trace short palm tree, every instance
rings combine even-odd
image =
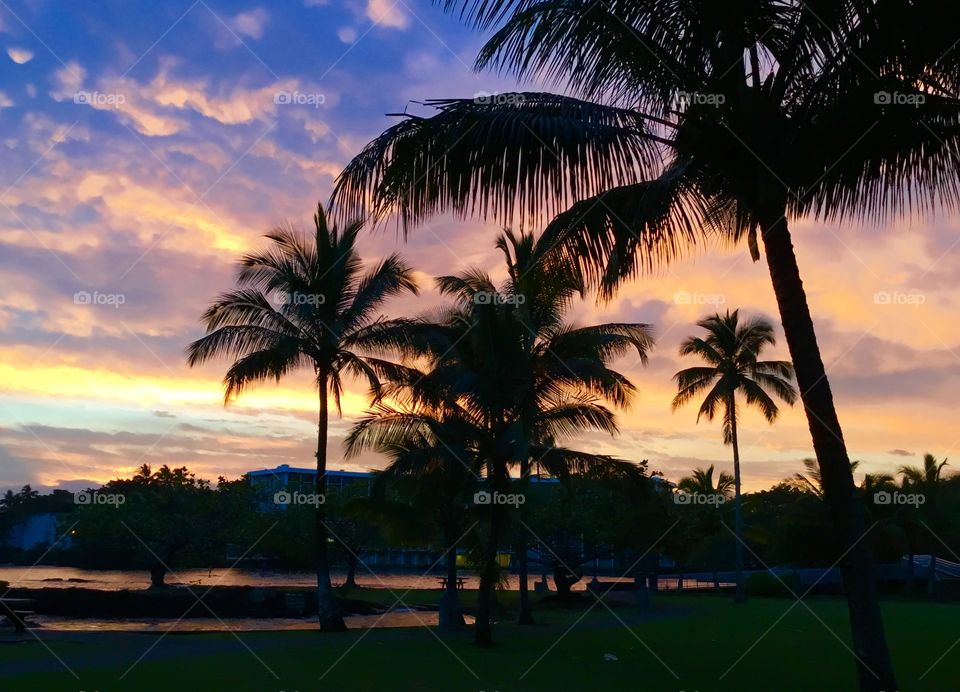
[[[844,440],[795,255],[789,223],[806,217],[826,221],[883,221],[901,213],[954,208],[960,198],[960,102],[954,97],[960,73],[955,33],[936,2],[846,0],[824,3],[778,0],[727,3],[624,0],[596,3],[589,0],[437,0],[438,4],[493,36],[482,50],[477,65],[564,89],[565,95],[529,93],[427,101],[431,117],[410,114],[371,143],[344,169],[333,198],[344,212],[360,209],[396,214],[406,228],[439,211],[486,217],[508,226],[517,218],[555,218],[548,231],[569,242],[570,257],[609,293],[622,280],[701,245],[713,231],[732,243],[746,240],[755,259],[765,255],[837,534],[849,552],[842,568],[862,689],[896,689],[859,503]]]
[[[386,482],[410,480],[413,484],[412,494],[417,508],[424,512],[443,537],[446,587],[439,606],[439,629],[448,633],[464,628],[457,584],[458,568],[456,559],[458,548],[470,532],[476,521],[471,519],[471,500],[480,475],[475,446],[479,431],[471,422],[468,414],[454,404],[430,405],[424,396],[409,397],[394,390],[409,405],[399,406],[381,403],[361,418],[346,437],[345,446],[348,456],[356,455],[365,449],[371,449],[387,456],[391,461],[380,477]],[[415,389],[424,378],[411,370],[403,387]]]
[[[743,529],[740,458],[737,428],[738,411],[736,397],[741,395],[745,405],[757,408],[770,424],[779,416],[779,408],[767,390],[791,406],[798,396],[792,384],[793,368],[789,362],[760,360],[760,354],[766,346],[776,344],[772,325],[766,320],[757,318],[741,322],[738,310],[710,316],[696,323],[707,333],[704,337],[690,337],[681,344],[680,355],[695,355],[707,364],[682,370],[674,376],[679,390],[672,403],[674,410],[704,394],[697,417],[712,420],[719,411],[723,414],[723,443],[732,445],[734,469],[734,499],[736,546],[736,602],[746,601],[743,579]]]
[[[720,496],[727,498],[734,488],[734,477],[726,472],[720,472],[715,482],[714,479],[714,464],[705,469],[701,468],[694,469],[692,474],[681,479],[677,485],[677,489],[683,492],[694,494]]]
[[[366,381],[375,400],[381,393],[381,377],[395,376],[398,366],[378,356],[404,345],[404,322],[385,319],[378,310],[389,297],[417,290],[411,268],[397,255],[393,254],[365,272],[355,244],[361,223],[352,223],[341,229],[328,224],[324,210],[319,206],[314,217],[315,233],[309,236],[290,229],[276,229],[267,235],[271,245],[265,250],[241,258],[236,289],[221,295],[201,317],[207,334],[187,348],[188,365],[195,366],[220,357],[234,360],[224,377],[225,403],[238,396],[249,387],[277,380],[302,367],[311,369],[319,397],[316,492],[323,497],[326,491],[328,400],[332,396],[339,414],[345,374]],[[331,589],[324,504],[316,505],[316,550],[320,630],[335,631],[346,629]]]
[[[904,465],[900,467],[897,472],[902,477],[902,487],[904,491],[920,494],[925,498],[922,507],[922,515],[926,515],[928,532],[936,531],[938,519],[937,510],[937,500],[942,479],[942,470],[948,463],[947,458],[939,462],[934,455],[928,453],[924,455],[922,467]],[[937,540],[928,542],[930,546],[927,582],[928,597],[933,598],[936,591]]]
[[[713,511],[701,512],[698,528],[699,537],[713,538],[717,535],[722,524],[722,520],[720,510],[724,502],[729,499],[734,490],[735,477],[725,472],[720,472],[715,482],[714,477],[715,468],[712,464],[707,469],[696,468],[691,475],[683,478],[677,483],[677,489],[682,492],[695,495],[721,497],[723,501],[713,504]],[[711,551],[714,561],[714,586],[716,591],[721,591],[716,567],[717,555],[716,545]],[[678,586],[682,588],[682,578],[678,581]]]
[[[802,460],[806,473],[796,473],[789,479],[789,483],[793,486],[804,492],[823,498],[823,484],[821,474],[816,459],[806,458]],[[855,471],[860,464],[859,460],[850,462],[851,471]],[[883,477],[867,475],[867,479],[881,481]]]

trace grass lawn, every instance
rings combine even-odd
[[[484,651],[471,645],[469,633],[442,643],[427,629],[353,631],[343,635],[326,636],[313,632],[242,633],[239,640],[230,634],[168,635],[134,666],[138,658],[157,641],[157,635],[99,634],[78,637],[43,635],[53,654],[37,641],[16,645],[0,645],[0,669],[5,690],[389,690],[702,690],[853,690],[855,681],[843,600],[820,598],[806,602],[813,611],[785,599],[755,599],[745,606],[734,606],[725,596],[659,595],[653,617],[640,615],[635,609],[617,605],[615,617],[601,604],[580,620],[584,609],[539,609],[536,627],[521,627],[504,622],[495,628],[498,647]],[[890,600],[883,606],[901,690],[951,690],[960,688],[960,646],[943,656],[960,637],[960,605]],[[426,592],[403,598],[408,603],[427,603],[437,595]],[[504,619],[513,611],[513,596],[505,594],[501,602]],[[54,653],[80,677],[76,679],[54,658]],[[389,598],[389,594],[364,592],[363,597]]]

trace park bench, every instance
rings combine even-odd
[[[20,633],[24,632],[26,628],[24,618],[35,613],[25,609],[33,604],[30,599],[8,598],[2,598],[0,601],[0,616],[5,616],[9,622],[13,623],[15,632]]]
[[[466,580],[464,577],[457,577],[456,582],[456,588],[461,591],[464,588]],[[446,589],[448,585],[448,577],[437,577],[441,589]]]

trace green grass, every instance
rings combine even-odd
[[[787,600],[755,599],[745,606],[734,606],[728,599],[709,595],[662,596],[657,598],[657,618],[642,621],[634,609],[619,606],[615,613],[631,626],[627,627],[601,605],[571,628],[584,609],[542,609],[538,613],[538,626],[531,628],[502,623],[494,630],[499,646],[487,651],[472,646],[468,633],[442,644],[426,629],[355,631],[333,637],[311,632],[241,633],[242,644],[231,635],[169,635],[121,681],[120,677],[156,639],[155,635],[106,635],[99,646],[53,637],[46,642],[80,678],[76,681],[39,642],[0,648],[0,665],[6,690],[305,690],[328,689],[371,690],[567,690],[579,689],[710,690],[839,690],[856,688],[844,602],[832,599],[809,600],[815,616],[803,606]],[[960,636],[960,605],[894,601],[883,606],[901,690],[955,690],[960,676],[960,646],[934,664]],[[407,603],[426,602],[436,594],[408,595]],[[513,609],[513,598],[500,599],[505,612]],[[604,661],[604,654],[613,654],[617,661]],[[362,596],[390,597],[387,592]]]

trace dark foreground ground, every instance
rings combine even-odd
[[[854,690],[855,680],[844,602],[825,597],[804,601],[759,598],[739,607],[722,595],[658,595],[651,612],[642,613],[634,606],[584,602],[575,607],[539,603],[535,627],[521,627],[508,622],[515,614],[515,594],[503,594],[495,649],[482,650],[472,646],[469,632],[442,640],[429,628],[358,630],[339,635],[299,632],[188,634],[71,633],[40,630],[17,644],[7,632],[0,636],[0,687],[4,690],[273,690],[549,690],[739,690]],[[901,600],[886,602],[884,610],[901,690],[960,690],[960,605]],[[437,594],[416,591],[403,598],[408,603],[429,603]],[[389,593],[365,590],[359,595],[373,601],[393,601]]]

